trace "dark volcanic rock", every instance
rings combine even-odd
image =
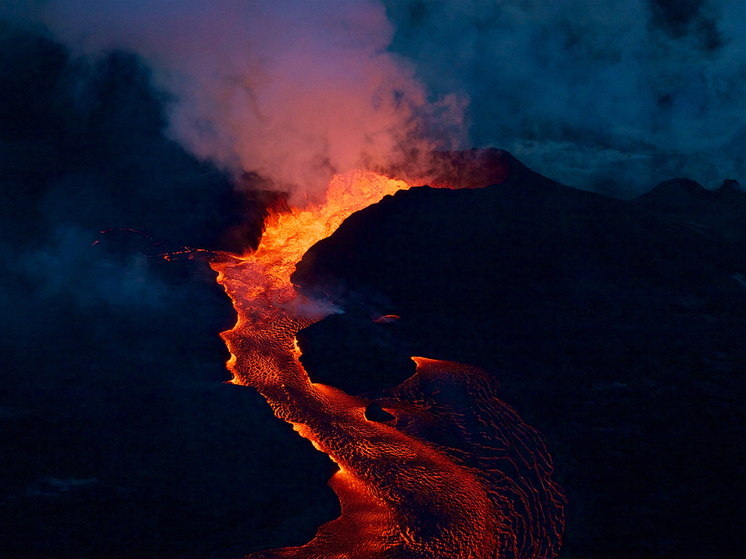
[[[373,402],[366,407],[365,412],[365,416],[369,421],[384,422],[391,421],[396,417],[386,411],[377,403]]]
[[[740,206],[739,210],[744,210],[746,202],[746,196],[738,196],[737,181],[725,181],[718,190],[712,191],[706,189],[694,180],[683,178],[678,178],[661,182],[651,190],[635,199],[633,203],[637,205],[649,208],[661,213],[669,213],[686,215],[690,217],[697,217],[711,215],[717,219],[723,219],[721,203],[724,198],[728,198],[731,203],[735,203]]]
[[[350,312],[325,319],[302,333],[303,359],[312,378],[357,393],[394,385],[410,375],[408,356],[417,355],[483,366],[501,381],[503,399],[546,435],[557,466],[557,478],[571,498],[563,557],[682,556],[723,557],[743,548],[746,520],[740,504],[745,487],[743,439],[746,423],[744,396],[746,301],[744,250],[746,207],[736,195],[727,202],[690,180],[668,181],[641,198],[627,202],[563,186],[534,173],[507,155],[511,173],[500,184],[481,189],[453,191],[426,187],[401,192],[349,218],[334,235],[311,248],[292,279],[310,294],[329,293]],[[394,324],[377,324],[370,319],[375,313],[400,315]],[[353,346],[355,351],[338,353],[338,348]],[[367,376],[375,369],[375,383]]]
[[[719,188],[715,191],[717,195],[725,196],[729,196],[735,194],[739,194],[743,195],[745,193],[739,189],[739,181],[732,179],[725,179]]]

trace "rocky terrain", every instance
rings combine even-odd
[[[743,548],[746,522],[741,504],[744,491],[744,373],[746,369],[746,260],[746,195],[730,180],[714,193],[687,179],[667,180],[637,199],[625,201],[564,186],[532,172],[504,151],[472,152],[473,165],[497,161],[511,169],[501,183],[470,190],[419,188],[401,192],[350,217],[335,234],[310,249],[292,279],[309,294],[330,297],[346,310],[300,332],[302,359],[314,380],[375,398],[381,389],[398,384],[413,372],[412,355],[477,364],[492,373],[502,384],[502,397],[526,422],[544,432],[555,460],[556,477],[570,498],[562,557],[723,557]]]

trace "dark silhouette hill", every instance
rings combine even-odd
[[[466,165],[480,165],[480,158],[503,164],[502,182],[476,189],[450,190],[425,187],[403,191],[350,217],[335,234],[310,249],[292,278],[307,294],[329,296],[346,309],[299,333],[304,362],[313,380],[375,398],[379,390],[398,384],[413,372],[412,354],[482,366],[501,382],[503,399],[546,435],[556,463],[556,476],[570,498],[563,557],[723,557],[743,548],[746,522],[740,505],[744,491],[744,389],[746,318],[746,263],[744,259],[746,196],[731,182],[713,193],[686,178],[664,182],[639,199],[623,201],[559,184],[531,171],[504,151],[470,152]],[[460,170],[461,176],[478,177],[480,172]],[[385,315],[399,315],[399,320],[374,320]]]

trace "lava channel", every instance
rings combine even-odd
[[[234,328],[221,334],[232,355],[227,365],[233,376],[232,383],[254,387],[268,402],[276,416],[292,424],[295,430],[340,466],[329,483],[340,499],[342,516],[321,526],[313,540],[304,546],[253,553],[249,558],[345,558],[350,559],[395,558],[547,558],[557,556],[562,539],[565,500],[562,490],[550,479],[553,464],[540,433],[523,423],[515,412],[496,397],[497,383],[479,368],[413,356],[418,368],[416,374],[375,402],[394,418],[384,422],[368,421],[364,412],[371,401],[311,381],[299,360],[300,354],[295,337],[298,331],[337,310],[330,303],[310,300],[296,290],[289,279],[295,265],[314,243],[332,234],[347,216],[409,185],[368,172],[357,171],[332,178],[324,205],[269,216],[258,250],[240,257],[223,252],[211,265],[234,304],[239,318]]]

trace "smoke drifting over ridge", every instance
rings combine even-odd
[[[157,0],[85,2],[52,0],[36,11],[37,18],[77,52],[94,55],[113,49],[131,50],[144,58],[152,68],[155,84],[173,96],[168,109],[169,134],[197,155],[214,161],[235,173],[254,172],[268,179],[278,189],[292,191],[295,204],[319,198],[332,174],[357,168],[383,166],[410,156],[413,150],[458,149],[465,138],[462,116],[465,100],[448,93],[431,103],[423,86],[414,77],[414,65],[386,50],[394,32],[381,3],[354,1],[280,3],[231,1],[215,3],[202,0],[175,2]]]
[[[397,31],[390,49],[417,62],[417,77],[435,94],[458,92],[469,96],[470,137],[475,147],[496,146],[507,150],[536,171],[571,185],[630,197],[648,190],[660,181],[679,176],[690,177],[711,188],[732,177],[746,183],[746,5],[738,0],[626,0],[622,2],[600,2],[593,0],[462,2],[442,2],[383,0]]]
[[[43,24],[77,51],[92,54],[115,48],[135,51],[152,67],[155,85],[173,96],[168,108],[169,133],[191,151],[236,172],[253,171],[270,178],[278,190],[296,184],[295,203],[317,195],[331,173],[362,166],[399,165],[416,150],[504,147],[535,170],[571,185],[631,198],[672,177],[688,176],[713,189],[728,177],[746,184],[746,31],[746,8],[738,0],[628,0],[611,4],[589,0],[465,2],[407,0],[311,2],[225,2],[146,0],[89,3],[81,0],[37,2],[16,0],[0,7],[0,15]]]
[[[417,150],[498,147],[506,149],[534,169],[570,185],[626,197],[635,196],[672,177],[688,176],[713,189],[728,177],[746,184],[746,31],[746,7],[737,0],[632,0],[605,4],[590,0],[467,2],[409,0],[309,2],[226,2],[146,0],[89,2],[52,0],[42,3],[17,0],[0,8],[0,15],[42,23],[78,53],[96,54],[111,49],[133,50],[153,69],[154,84],[172,96],[168,109],[169,134],[198,156],[212,159],[233,172],[258,172],[284,191],[296,185],[294,202],[319,195],[332,172],[343,172],[354,167],[399,166]]]

